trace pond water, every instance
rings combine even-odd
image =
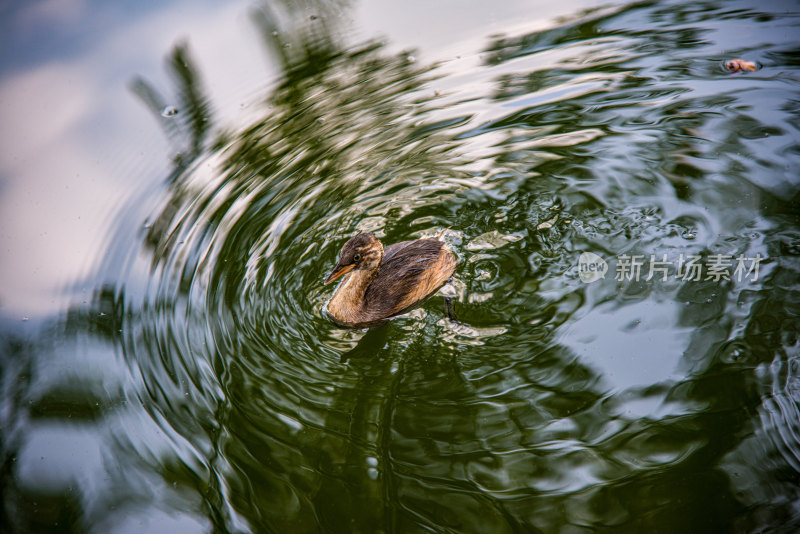
[[[0,154],[0,386],[2,532],[618,532],[794,531],[800,527],[800,14],[796,2],[729,1],[604,3],[571,0],[559,3],[484,5],[446,4],[181,2],[126,7],[86,2],[37,2],[1,8],[0,116],[6,132]],[[375,232],[386,244],[441,233],[460,263],[443,293],[454,297],[455,322],[448,317],[439,294],[408,314],[368,331],[337,328],[321,311],[335,288],[322,283],[346,240],[359,230]],[[758,70],[731,73],[724,64],[735,57],[754,62]]]

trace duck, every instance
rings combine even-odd
[[[457,265],[457,257],[439,238],[433,239],[429,238],[405,241],[386,246],[372,233],[359,232],[345,243],[340,252],[337,264],[324,282],[328,284],[343,278],[326,307],[327,313],[335,323],[343,326],[358,327],[374,325],[408,310],[429,296],[445,283],[453,274]]]

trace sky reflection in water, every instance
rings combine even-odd
[[[263,6],[172,3],[129,11],[84,2],[7,8],[2,34],[10,52],[0,71],[0,117],[14,129],[0,151],[2,239],[0,303],[2,344],[2,529],[12,531],[153,531],[518,532],[599,529],[638,531],[790,529],[798,524],[798,231],[797,14],[791,4],[734,2],[595,5],[576,2],[540,9],[349,5]],[[342,243],[357,230],[375,231],[386,243],[436,234],[442,229],[461,262],[452,282],[459,325],[448,320],[437,297],[409,316],[366,332],[336,329],[320,312],[332,289],[321,284]],[[614,280],[622,254],[675,258],[696,255],[707,269],[713,255],[764,257],[757,280],[659,280]],[[589,285],[579,281],[577,258],[585,250],[609,260],[610,275]],[[739,56],[760,62],[762,71],[731,76],[722,61]]]

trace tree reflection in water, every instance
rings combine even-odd
[[[476,73],[491,77],[492,104],[517,103],[500,117],[475,125],[459,101],[447,121],[432,86],[440,72],[375,43],[352,47],[336,42],[337,29],[321,7],[276,13],[258,11],[253,19],[284,76],[241,126],[218,127],[187,44],[176,45],[167,63],[176,83],[177,116],[162,116],[169,99],[141,78],[131,85],[159,122],[174,149],[173,171],[123,275],[99,288],[88,306],[75,306],[38,346],[7,338],[8,365],[3,367],[4,399],[13,399],[4,444],[4,522],[17,531],[112,526],[120,517],[181,511],[183,525],[201,530],[299,532],[523,532],[611,528],[632,531],[724,528],[750,530],[795,521],[797,452],[796,428],[797,226],[795,196],[757,188],[731,156],[752,150],[746,136],[730,135],[706,144],[700,131],[738,131],[733,92],[679,98],[692,76],[685,57],[705,50],[701,31],[681,23],[697,14],[694,6],[637,4],[616,10],[589,12],[542,32],[493,40],[486,49],[485,69],[558,48],[568,59],[544,61],[530,72]],[[460,325],[449,324],[434,298],[415,315],[363,333],[337,330],[320,313],[328,293],[320,282],[344,239],[356,229],[380,231],[390,242],[445,228],[462,261],[455,277]],[[580,250],[647,253],[654,250],[708,254],[760,253],[769,258],[756,290],[725,282],[584,285],[568,275]],[[60,422],[76,417],[103,437],[106,485],[88,481],[73,493],[16,485],[13,462],[24,442],[24,426],[44,416]],[[648,302],[658,306],[646,319],[667,320],[670,337],[686,337],[678,356],[659,346],[615,347],[605,358],[652,366],[652,353],[676,357],[679,374],[623,387],[568,336],[587,317],[622,340],[614,314]],[[64,338],[77,353],[86,348],[120,358],[118,376],[86,371],[87,380],[46,394],[35,391],[37,368],[61,351]],[[625,29],[638,16],[660,21],[651,32]],[[727,209],[745,191],[759,200]],[[542,98],[548,87],[562,88],[565,98]],[[679,235],[690,226],[700,234],[689,244]],[[656,53],[647,65],[639,63],[641,49]],[[749,456],[770,461],[762,473]]]

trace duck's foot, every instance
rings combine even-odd
[[[453,301],[453,297],[444,297],[444,309],[446,314],[452,323],[458,325],[462,325],[457,319],[455,315]]]

